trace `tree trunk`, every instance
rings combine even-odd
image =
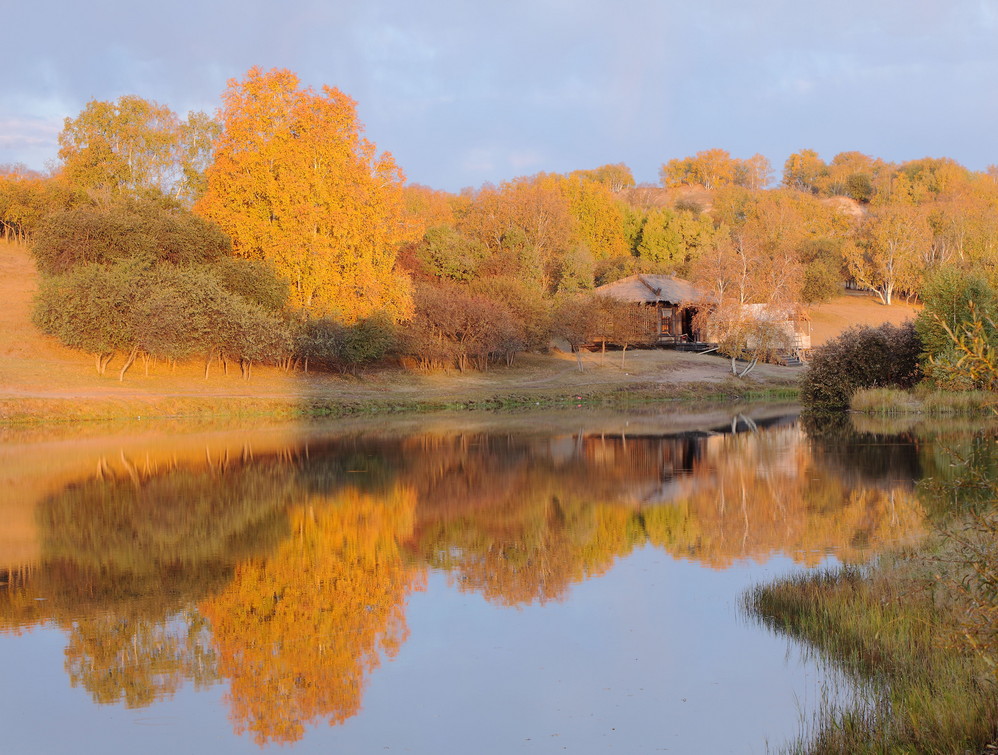
[[[124,375],[133,363],[137,357],[139,348],[136,344],[132,349],[120,371],[119,376],[119,381],[123,382]]]
[[[743,377],[755,367],[758,362],[758,358],[753,358],[749,363],[747,367],[738,375],[739,378]]]
[[[111,352],[109,353],[98,353],[95,355],[96,359],[96,370],[99,375],[105,375],[107,366],[115,354]]]

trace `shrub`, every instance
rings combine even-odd
[[[922,347],[913,324],[909,322],[900,326],[887,324],[876,327],[852,327],[838,337],[816,349],[801,385],[801,398],[807,408],[820,411],[839,411],[847,409],[853,394],[857,389],[883,387],[910,388],[921,378],[919,359]]]
[[[215,261],[208,267],[208,271],[227,291],[259,306],[266,311],[275,314],[282,314],[288,305],[289,297],[289,287],[287,281],[279,277],[272,265],[265,260],[252,260],[235,257],[224,257]]]
[[[423,367],[455,365],[463,372],[470,364],[486,370],[491,360],[504,359],[510,365],[516,353],[527,346],[527,334],[522,322],[506,304],[482,293],[474,293],[465,287],[454,284],[421,284],[415,290],[416,315],[406,328],[402,349],[404,353],[417,359]]]
[[[152,260],[178,264],[207,263],[232,254],[230,242],[218,227],[186,210],[163,201],[145,200],[121,200],[105,206],[83,206],[52,213],[41,222],[33,240],[32,249],[41,272],[50,275],[63,274],[82,264],[91,263],[109,264],[125,258],[144,257]]]
[[[302,326],[296,339],[295,357],[303,361],[307,367],[311,364],[322,369],[356,373],[361,367],[381,360],[397,348],[399,339],[396,327],[387,316],[378,314],[348,326],[329,318],[321,318],[309,321]]]
[[[97,370],[102,375],[114,353],[126,353],[127,359],[119,374],[121,378],[139,353],[167,360],[185,359],[197,355],[237,360],[245,367],[254,361],[279,360],[288,350],[287,330],[282,320],[258,305],[226,290],[207,267],[184,268],[151,265],[147,260],[124,259],[113,265],[85,264],[63,275],[44,278],[36,302],[34,321],[38,327],[70,347],[95,354]]]
[[[978,369],[989,362],[988,354],[998,349],[998,328],[994,325],[998,314],[998,296],[983,277],[952,268],[945,268],[928,279],[923,295],[925,306],[915,321],[915,327],[923,345],[922,358],[925,375],[934,386],[942,390],[961,391],[992,388],[994,383],[994,370]]]

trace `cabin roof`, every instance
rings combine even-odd
[[[697,290],[688,281],[668,275],[636,274],[596,288],[595,293],[623,301],[637,303],[652,303],[661,302],[674,305],[684,304],[694,301],[699,298]]]

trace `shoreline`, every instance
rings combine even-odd
[[[236,396],[173,394],[151,392],[80,396],[38,393],[21,396],[0,395],[0,428],[113,420],[266,418],[282,419],[337,418],[360,416],[384,416],[448,412],[459,413],[479,410],[528,413],[538,409],[594,408],[620,410],[663,404],[691,406],[697,404],[726,405],[750,402],[796,402],[798,393],[793,383],[705,383],[604,385],[586,390],[570,385],[540,389],[524,388],[485,394],[480,390],[451,390],[444,395],[413,398],[409,393],[375,388],[364,395],[355,391],[269,395],[265,392]]]

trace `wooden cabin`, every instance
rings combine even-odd
[[[696,309],[690,305],[698,299],[698,292],[688,281],[669,275],[636,274],[596,288],[595,293],[619,300],[656,308],[658,325],[657,344],[682,348],[693,348],[701,342],[693,324]]]

